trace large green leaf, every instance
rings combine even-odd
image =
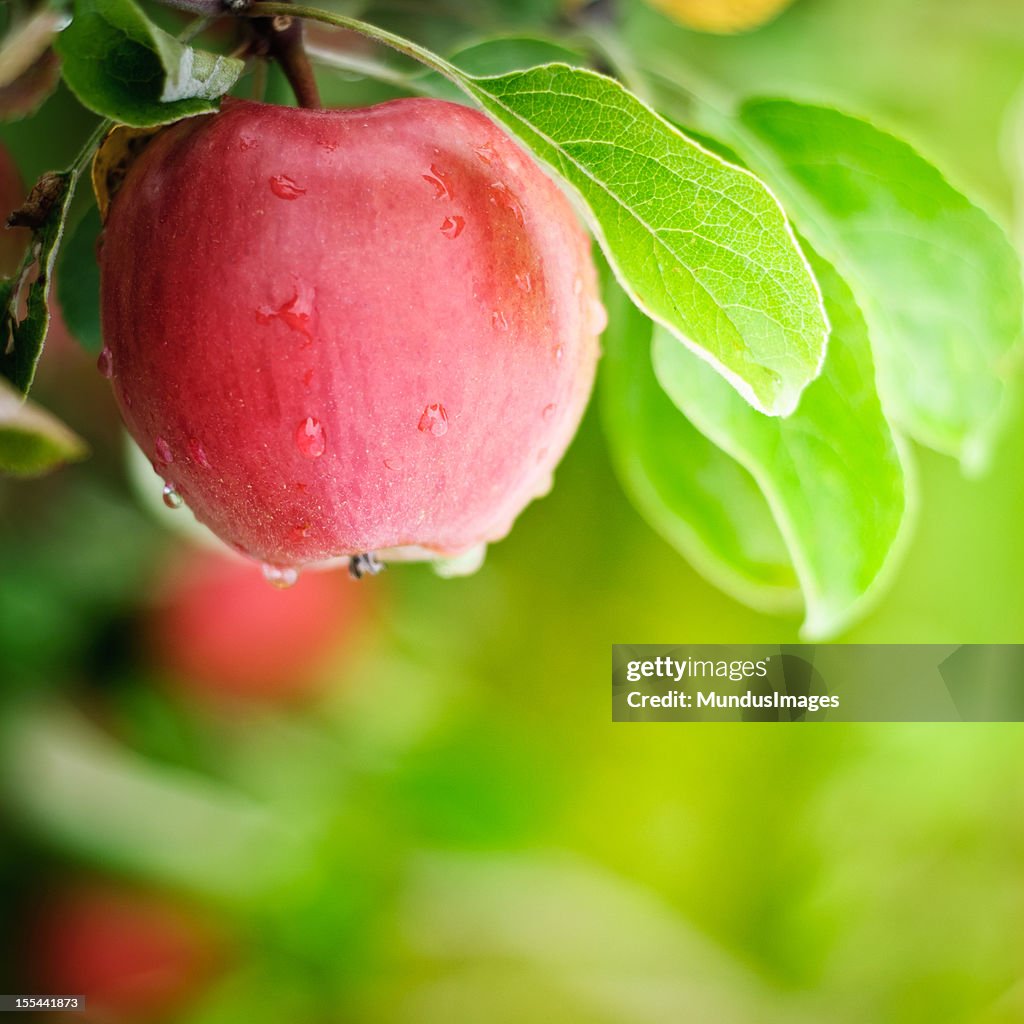
[[[1004,411],[1011,350],[1024,334],[1019,260],[1001,229],[909,145],[863,121],[827,108],[786,101],[754,100],[740,108],[739,130],[730,137],[750,165],[771,180],[809,241],[840,268],[851,283],[869,326],[882,394],[888,411],[901,427],[923,443],[961,458],[969,466],[983,465]]]
[[[822,376],[808,387],[795,414],[782,420],[758,415],[665,331],[656,329],[653,353],[656,376],[673,400],[704,434],[747,469],[760,486],[785,539],[803,590],[807,611],[803,632],[811,639],[834,634],[864,607],[890,565],[907,519],[907,488],[899,443],[891,432],[878,399],[866,326],[848,287],[830,265],[810,252],[834,328]]]
[[[803,389],[819,373],[829,329],[817,284],[778,201],[759,179],[713,154],[683,134],[613,80],[590,71],[554,63],[492,77],[475,77],[406,39],[351,18],[298,5],[256,3],[248,12],[257,17],[291,14],[353,29],[409,55],[451,80],[547,164],[578,194],[589,211],[591,224],[616,274],[634,301],[716,369],[758,410],[782,416],[793,410]]]
[[[654,374],[651,359],[652,324],[612,281],[604,290],[610,323],[603,337],[605,353],[601,369],[601,408],[609,447],[618,477],[635,505],[653,527],[706,577],[737,598],[765,609],[778,610],[800,605],[799,586],[785,543],[759,487],[749,472],[696,429],[665,393]]]
[[[230,89],[244,69],[243,61],[195,49],[183,44],[153,24],[132,0],[75,0],[73,23],[59,36],[57,44],[66,83],[86,107],[118,122],[138,127],[157,125],[217,109],[217,99]]]
[[[580,194],[590,211],[594,230],[620,281],[637,304],[722,374],[751,404],[765,413],[785,415],[794,409],[802,390],[819,372],[829,329],[817,285],[777,200],[755,176],[722,160],[682,134],[614,81],[591,72],[555,64],[492,78],[467,80],[468,91]]]

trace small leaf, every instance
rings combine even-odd
[[[741,600],[768,611],[800,607],[799,586],[786,546],[761,491],[749,472],[697,430],[662,390],[650,362],[653,325],[612,281],[604,289],[610,324],[603,336],[605,354],[601,369],[601,407],[608,443],[617,475],[634,504],[651,525],[711,582]]]
[[[31,253],[33,259],[25,264],[15,279],[5,279],[0,286],[0,371],[23,393],[27,393],[31,386],[48,328],[50,318],[48,301],[56,255],[61,239],[67,214],[77,181],[75,171],[46,174],[31,192],[26,206],[31,205],[38,224],[34,229]],[[22,294],[26,285],[28,289],[25,316],[21,315]],[[29,283],[33,269],[37,276]]]
[[[49,413],[24,398],[5,381],[0,380],[0,475],[27,477],[39,476],[67,462],[82,459],[87,453],[87,448],[83,441],[67,427]]]
[[[57,292],[65,323],[73,337],[86,349],[95,354],[102,349],[99,296],[99,270],[96,254],[96,244],[101,228],[99,213],[95,205],[90,205],[74,229],[67,237],[61,249],[57,277]]]
[[[590,209],[597,236],[620,281],[637,304],[722,374],[753,406],[766,413],[784,415],[794,410],[802,390],[819,373],[829,329],[818,287],[777,200],[760,180],[697,145],[610,78],[556,63],[485,80],[464,77],[466,90],[575,189]]]
[[[154,25],[131,0],[76,0],[72,24],[59,36],[57,48],[63,60],[63,76],[82,104],[99,114],[136,127],[159,126],[185,117],[217,110],[217,99],[231,88],[244,69],[243,61],[187,47]]]
[[[672,399],[696,426],[752,474],[772,509],[786,542],[804,593],[807,610],[803,631],[811,639],[832,635],[859,613],[877,589],[893,557],[906,520],[907,495],[900,447],[883,414],[876,390],[866,325],[848,287],[831,266],[809,251],[834,327],[822,376],[808,388],[791,417],[773,420],[757,415],[664,331],[656,331],[653,351],[656,376]]]
[[[984,464],[1005,409],[1010,352],[1024,334],[1019,261],[1001,229],[906,143],[858,119],[830,109],[787,101],[757,100],[745,104],[740,113],[741,134],[734,140],[752,166],[776,183],[795,219],[815,247],[842,269],[856,293],[870,330],[883,398],[896,423],[922,443],[961,458],[970,468]]]

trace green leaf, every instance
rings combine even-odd
[[[612,281],[604,288],[609,325],[603,336],[605,353],[601,368],[601,410],[615,471],[631,500],[648,522],[711,582],[739,599],[768,611],[800,607],[799,586],[785,543],[759,487],[749,472],[699,432],[671,401],[658,382],[651,363],[652,324]]]
[[[229,900],[257,899],[284,878],[302,838],[277,820],[268,808],[225,786],[183,770],[150,762],[116,743],[71,709],[46,703],[0,720],[0,793],[21,819],[41,831],[49,840],[83,856],[157,882],[179,886],[194,893]],[[214,832],[218,839],[214,845],[205,840]]]
[[[878,399],[866,325],[849,288],[830,265],[809,251],[834,328],[821,378],[809,386],[793,416],[771,420],[755,413],[665,331],[656,331],[653,352],[656,377],[680,409],[704,434],[752,473],[772,509],[789,551],[804,593],[807,611],[803,631],[808,638],[822,638],[834,634],[864,609],[893,563],[907,520],[908,497],[900,445],[888,426]]]
[[[38,210],[43,222],[35,229],[29,256],[15,277],[0,282],[0,371],[24,394],[30,389],[49,325],[50,316],[48,301],[56,255],[62,236],[69,206],[77,183],[77,171],[46,174],[31,195],[46,194]],[[27,283],[27,298],[22,316],[23,293]],[[36,276],[30,279],[34,268]]]
[[[0,475],[31,477],[41,475],[67,462],[83,458],[87,453],[87,448],[83,441],[67,427],[49,413],[27,400],[8,384],[0,379]]]
[[[820,372],[829,328],[817,284],[778,201],[759,179],[699,146],[612,79],[558,62],[494,77],[473,77],[421,46],[357,19],[300,5],[258,2],[248,10],[251,16],[291,15],[351,29],[403,52],[450,79],[547,164],[578,194],[589,210],[592,227],[619,280],[634,301],[716,369],[757,409],[780,416],[793,411],[803,389]]]
[[[634,301],[725,377],[755,409],[783,416],[794,409],[802,391],[820,370],[829,328],[817,285],[778,202],[759,179],[700,147],[611,79],[591,72],[555,64],[488,79],[466,79],[467,89],[483,107],[545,161],[580,195],[589,209],[596,234],[619,279]]]
[[[218,109],[216,100],[231,88],[244,69],[243,61],[195,49],[181,43],[152,23],[132,0],[76,0],[72,24],[58,38],[57,49],[62,58],[64,80],[82,103],[92,111],[137,128],[158,125]]]
[[[73,337],[90,352],[98,353],[102,347],[99,295],[100,291],[99,270],[96,254],[96,244],[101,228],[99,212],[95,204],[91,204],[61,247],[57,277],[57,292],[65,323]]]
[[[859,119],[825,108],[786,101],[754,100],[740,110],[740,131],[733,140],[752,166],[775,183],[794,218],[815,247],[841,268],[853,287],[870,330],[883,398],[893,421],[922,443],[961,458],[969,468],[984,464],[1004,412],[1011,351],[1024,334],[1019,260],[1000,228],[907,144]]]

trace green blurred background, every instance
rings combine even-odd
[[[797,642],[798,618],[765,617],[734,602],[702,580],[629,506],[611,472],[595,401],[548,497],[528,509],[476,576],[451,581],[402,565],[361,585],[339,578],[323,661],[308,669],[316,698],[299,703],[205,701],[151,640],[167,581],[189,556],[182,536],[166,529],[130,480],[112,400],[90,357],[58,339],[47,350],[35,396],[90,440],[92,460],[33,483],[0,482],[0,761],[5,812],[0,822],[0,991],[23,992],[63,975],[48,960],[45,909],[84,891],[123,891],[181,913],[203,961],[164,1008],[97,1012],[96,1020],[171,1020],[194,1024],[482,1021],[939,1024],[1024,1022],[1024,733],[1019,725],[612,725],[608,670],[612,642]],[[800,0],[776,22],[748,35],[724,39],[687,31],[637,3],[620,3],[621,39],[642,66],[681,63],[737,91],[830,100],[908,136],[1012,230],[1024,198],[1024,8],[1017,0]],[[920,509],[916,533],[890,590],[842,642],[1024,642],[1024,410],[1020,408],[987,475],[968,481],[951,460],[918,450]],[[27,180],[71,158],[89,130],[81,108],[62,90],[37,114],[0,130]],[[449,4],[450,21],[413,3],[387,6],[380,19],[423,37],[472,39],[475,20]],[[532,26],[556,4],[490,4],[510,28]],[[329,80],[331,102],[360,103],[389,94],[368,82]]]

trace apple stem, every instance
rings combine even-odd
[[[268,56],[277,61],[294,93],[299,106],[306,108],[318,108],[322,106],[319,91],[311,64],[303,43],[303,25],[300,19],[282,15],[269,18],[254,19],[253,26],[257,34],[266,45]]]

